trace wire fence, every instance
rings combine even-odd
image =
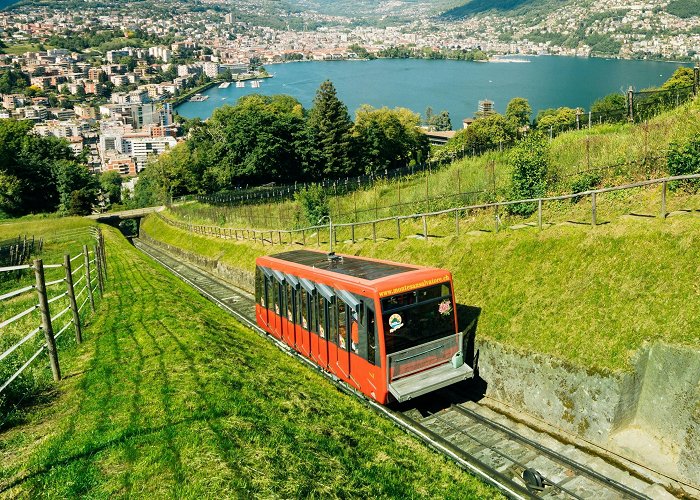
[[[26,235],[16,238],[0,241],[0,266],[11,266],[20,265],[28,261],[33,254],[40,252],[43,246],[43,239],[36,240],[34,236],[30,238]]]
[[[446,179],[434,178],[428,170],[422,177],[400,177],[382,184],[377,183],[365,192],[365,197],[358,209],[358,191],[353,191],[341,204],[340,193],[335,190],[330,191],[329,214],[336,222],[360,222],[403,214],[408,210],[428,212],[494,200],[500,191],[497,187],[496,172],[499,168],[494,160],[486,165],[483,179],[475,183],[472,179],[464,179],[462,169],[458,168]],[[193,219],[216,221],[221,226],[236,222],[259,228],[276,229],[300,228],[308,223],[300,205],[285,205],[272,203],[254,209],[254,205],[232,206],[223,204],[200,206],[184,204],[170,206],[171,212],[187,222]],[[587,187],[597,183],[591,180],[607,175],[634,180],[636,176],[645,179],[664,174],[667,156],[663,155],[650,155],[645,153],[642,158],[594,167],[585,168],[569,173],[552,173],[551,184],[565,184],[575,188],[578,181],[582,180],[588,183]],[[463,191],[464,184],[486,188]],[[381,204],[381,200],[394,199],[396,203]],[[392,192],[391,196],[382,195],[388,190]],[[439,194],[435,194],[435,188],[439,189]]]
[[[23,272],[24,279],[15,280],[16,288],[8,289],[7,283],[0,291],[1,314],[0,319],[0,398],[4,397],[6,402],[19,400],[23,395],[12,390],[13,384],[46,350],[54,381],[62,379],[56,341],[72,327],[77,344],[82,343],[82,323],[87,313],[87,306],[94,313],[96,297],[102,297],[107,277],[106,258],[104,240],[101,229],[94,227],[89,229],[89,234],[94,240],[94,246],[82,245],[82,251],[76,255],[65,253],[63,263],[44,263],[41,258],[34,259],[33,263],[0,267],[0,276],[10,273]],[[60,237],[72,237],[80,232],[60,233]]]
[[[594,227],[598,225],[597,214],[598,195],[656,185],[662,185],[660,217],[667,218],[667,191],[669,183],[675,183],[683,181],[697,182],[700,178],[700,174],[692,174],[639,181],[634,183],[550,197],[505,201],[468,205],[430,212],[412,213],[408,215],[399,215],[358,222],[334,223],[330,220],[329,225],[316,225],[295,229],[263,230],[247,228],[229,228],[217,226],[192,224],[168,218],[157,212],[158,217],[167,224],[197,234],[229,240],[246,240],[270,245],[299,244],[305,246],[309,244],[321,245],[321,233],[326,230],[329,237],[325,241],[337,243],[339,229],[346,229],[349,233],[348,241],[355,243],[358,239],[355,234],[358,228],[371,227],[371,238],[375,243],[380,237],[388,239],[399,239],[416,235],[402,230],[402,223],[409,221],[421,221],[422,230],[417,236],[427,240],[437,234],[429,232],[429,222],[435,218],[454,217],[453,235],[460,236],[460,220],[468,215],[478,211],[484,212],[493,210],[493,228],[497,233],[502,227],[502,215],[519,206],[526,206],[525,213],[537,213],[537,228],[543,229],[543,208],[545,203],[558,202],[567,200],[578,201],[588,197],[591,203],[590,224]],[[381,223],[384,230],[393,228],[390,235],[379,236],[377,229]]]

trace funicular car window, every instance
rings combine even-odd
[[[343,349],[347,349],[347,323],[346,304],[341,300],[337,300],[338,308],[338,343],[339,347]]]
[[[382,315],[386,348],[388,354],[417,346],[438,339],[455,334],[454,317],[454,307],[452,300],[450,287],[447,282],[382,299]]]
[[[294,322],[293,309],[293,290],[291,284],[287,283],[286,286],[286,292],[287,314],[287,318],[290,322]]]
[[[309,330],[308,317],[308,312],[307,308],[308,304],[308,294],[305,290],[301,290],[301,325],[303,329]]]
[[[279,305],[280,301],[279,294],[279,289],[280,287],[276,280],[272,279],[272,300],[274,305],[274,309],[275,313],[279,315],[280,313],[280,309]]]
[[[326,338],[327,329],[326,314],[326,299],[319,295],[317,303],[318,307],[318,333],[321,338]]]

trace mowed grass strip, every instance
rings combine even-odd
[[[646,344],[659,341],[700,349],[700,289],[698,278],[700,274],[700,199],[696,196],[669,197],[669,207],[679,205],[696,211],[679,213],[665,220],[653,217],[613,216],[622,209],[607,199],[601,206],[600,221],[606,223],[593,229],[587,224],[561,223],[538,231],[536,227],[488,233],[478,231],[426,240],[408,237],[374,242],[369,238],[356,243],[340,242],[335,248],[337,252],[446,268],[453,272],[457,301],[481,309],[476,338],[495,340],[522,352],[548,354],[562,361],[604,372],[630,369],[635,356]],[[150,216],[141,227],[149,236],[251,273],[254,267],[250,254],[275,253],[302,247],[298,245],[267,245],[229,241],[192,234]],[[652,191],[644,191],[621,202],[621,207],[634,206],[640,208],[657,195]],[[561,206],[560,220],[583,218],[580,206],[570,205],[568,209]],[[327,231],[320,247],[315,247],[316,237],[306,237],[312,248],[327,249]]]
[[[0,496],[37,497],[186,497],[190,498],[243,497],[431,497],[490,498],[498,494],[352,398],[340,392],[324,378],[238,323],[128,244],[115,230],[107,229],[106,234],[110,279],[95,322],[84,332],[85,343],[62,361],[65,380],[58,384],[52,402],[25,412],[24,423],[0,432]]]

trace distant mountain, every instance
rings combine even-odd
[[[535,3],[539,0],[471,0],[465,4],[448,10],[442,14],[442,17],[449,18],[462,18],[485,12],[492,10],[499,11],[510,11],[530,3]]]
[[[388,16],[405,17],[412,17],[418,14],[437,14],[457,4],[456,0],[393,0],[389,1],[383,0],[287,0],[288,3],[303,10],[313,11],[328,15],[355,17],[380,18]]]

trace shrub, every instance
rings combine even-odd
[[[512,169],[510,196],[512,200],[537,198],[545,196],[546,191],[546,181],[548,170],[548,142],[541,134],[532,134],[527,137],[517,144],[508,154],[508,161]],[[533,202],[507,206],[509,213],[519,215],[527,216],[533,213],[537,208],[537,204]]]
[[[295,193],[295,201],[300,204],[304,214],[307,220],[311,225],[315,225],[322,217],[330,214],[330,208],[327,193],[321,185],[317,184],[313,184]]]
[[[670,150],[667,157],[667,165],[670,176],[676,176],[696,174],[700,174],[700,136],[696,136],[690,140],[686,145],[680,145],[674,143],[670,145]],[[674,189],[681,187],[695,191],[700,187],[698,180],[689,180],[676,183],[672,183],[670,187]]]
[[[589,173],[591,172],[579,174],[571,183],[570,188],[571,193],[577,193],[587,191],[596,188],[602,181],[602,175],[598,172]],[[572,203],[577,203],[581,197],[576,197],[571,199]]]

